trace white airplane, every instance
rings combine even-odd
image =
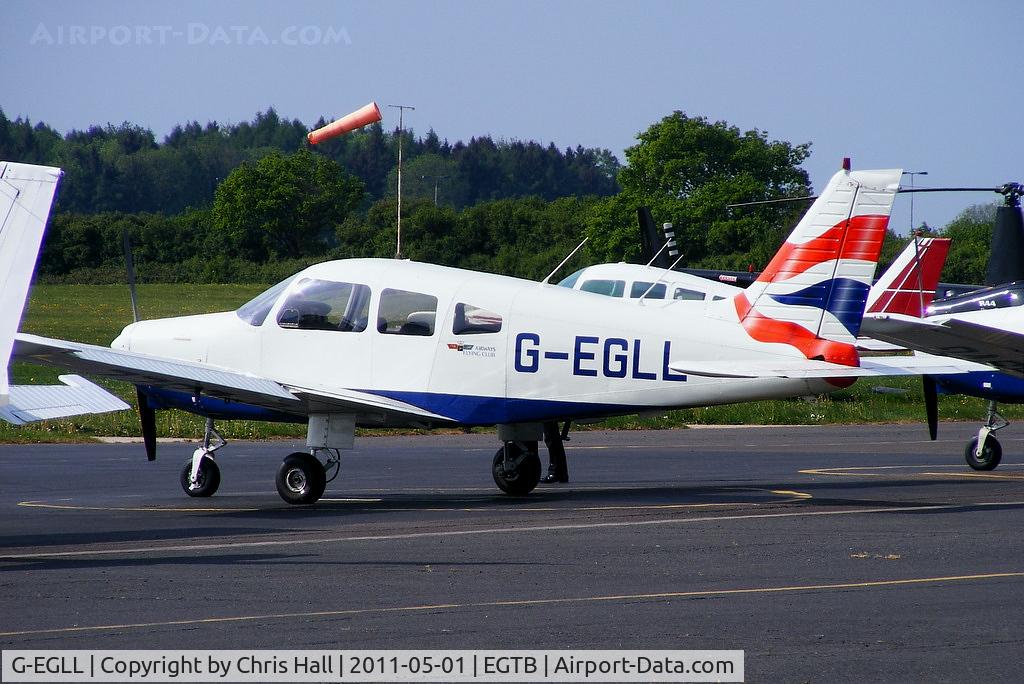
[[[225,444],[214,428],[214,419],[245,418],[308,423],[307,452],[287,455],[276,477],[277,490],[287,503],[315,503],[337,471],[341,449],[353,448],[355,426],[497,426],[502,446],[491,461],[495,483],[508,494],[523,495],[534,489],[542,473],[537,448],[544,422],[824,393],[851,383],[856,376],[921,373],[880,359],[860,359],[854,345],[901,170],[837,172],[756,283],[746,290],[698,310],[674,300],[636,304],[533,281],[401,260],[353,259],[317,264],[279,283],[233,312],[144,321],[128,325],[109,348],[13,332],[21,315],[31,271],[60,170],[7,163],[2,174],[0,253],[4,255],[3,351],[14,337],[14,358],[136,384],[148,457],[155,457],[155,409],[180,408],[207,417],[206,438],[181,471],[182,486],[190,496],[211,496],[221,481],[213,453]],[[63,376],[64,388],[12,387],[0,416],[14,422],[126,408],[123,402],[77,376]],[[956,366],[939,359],[928,364],[927,372],[957,372]]]
[[[639,302],[668,299],[698,302],[712,302],[734,297],[745,288],[670,269],[620,262],[593,265],[580,269],[557,284],[565,287]],[[866,314],[887,313],[920,317],[935,297],[937,284],[949,250],[951,239],[924,237],[911,241],[870,288],[866,301]],[[898,351],[906,348],[859,336],[856,344],[864,351]]]

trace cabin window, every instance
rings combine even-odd
[[[585,281],[581,287],[581,290],[598,294],[615,297],[622,297],[625,289],[625,281],[619,280],[610,280],[599,279]]]
[[[269,288],[236,310],[236,315],[242,320],[255,327],[261,326],[281,294],[294,280],[294,275]]]
[[[719,301],[725,299],[725,297],[716,295],[714,297],[713,295],[712,301]]]
[[[502,317],[498,314],[488,310],[468,304],[458,303],[455,308],[452,333],[458,335],[496,333],[501,331],[502,323]]]
[[[666,285],[662,283],[655,284],[650,282],[637,281],[632,284],[630,298],[641,298],[650,288],[650,292],[646,295],[645,299],[665,299],[666,295]]]
[[[377,329],[384,334],[392,334],[422,336],[430,336],[434,334],[438,297],[415,292],[393,289],[383,289],[378,310]]]
[[[673,298],[675,300],[699,301],[705,299],[705,293],[680,287],[674,289]]]
[[[347,332],[361,332],[367,328],[370,293],[370,288],[365,285],[312,279],[303,279],[280,308],[277,319],[278,325],[283,328],[310,330],[323,330]]]

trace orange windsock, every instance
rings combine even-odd
[[[380,121],[382,117],[376,102],[371,102],[358,110],[338,119],[331,123],[309,133],[307,137],[309,144],[317,144],[375,122]]]

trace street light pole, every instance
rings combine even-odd
[[[449,178],[449,175],[431,176],[423,175],[420,180],[425,180],[432,177],[434,180],[434,203],[435,207],[438,206],[438,188],[440,180]]]
[[[404,109],[416,110],[414,106],[389,104],[388,107],[397,108],[400,113],[398,156],[397,181],[397,237],[395,259],[401,259],[401,214],[402,192],[402,155],[404,132]]]
[[[921,175],[928,175],[928,171],[904,171],[902,174],[910,176],[910,189],[914,190],[914,177]],[[910,193],[911,198],[910,203],[910,231],[912,235],[916,229],[914,222],[914,193]]]

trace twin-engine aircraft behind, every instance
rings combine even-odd
[[[5,273],[2,352],[14,341],[14,358],[136,384],[148,456],[155,453],[154,410],[176,407],[207,417],[207,438],[182,469],[182,485],[190,496],[211,496],[221,480],[213,453],[223,445],[212,421],[237,418],[308,423],[307,452],[287,455],[275,479],[279,493],[290,504],[318,501],[344,450],[353,446],[355,426],[497,426],[502,445],[491,462],[494,480],[507,494],[525,495],[537,485],[542,471],[537,449],[543,423],[823,393],[851,383],[856,376],[905,374],[907,359],[859,359],[855,343],[901,170],[837,172],[757,281],[746,290],[699,308],[674,301],[649,301],[642,306],[544,283],[402,260],[356,259],[318,263],[269,289],[234,312],[145,321],[128,325],[108,348],[14,332],[24,304],[29,280],[60,170],[9,163],[3,168],[0,247]],[[126,408],[122,402],[77,376],[64,376],[60,387],[11,387],[0,416],[14,422]],[[927,368],[955,372],[946,360],[933,360]]]

